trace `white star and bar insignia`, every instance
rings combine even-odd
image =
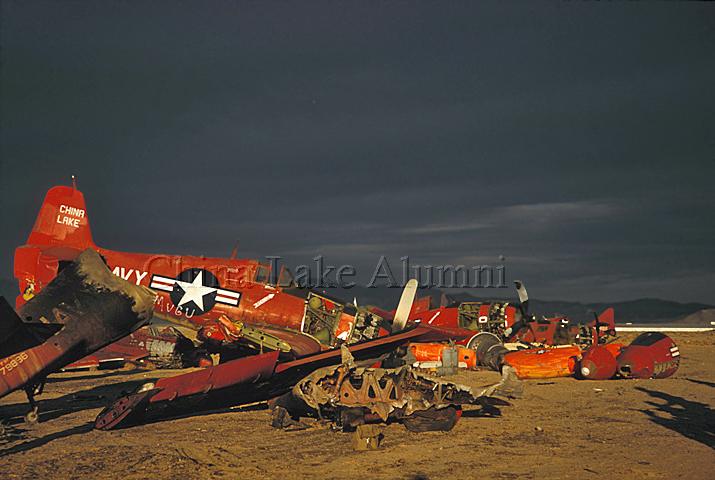
[[[180,295],[172,295],[172,301],[180,308],[192,302],[203,314],[212,309],[215,302],[230,306],[238,306],[241,295],[239,292],[221,288],[215,276],[206,270],[200,269],[191,269],[194,278],[189,277],[191,281],[179,280],[188,277],[184,271],[176,278],[153,274],[150,283],[150,288],[170,293],[175,292],[177,286],[180,287]]]

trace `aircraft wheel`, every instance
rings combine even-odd
[[[30,424],[34,424],[38,423],[39,417],[38,412],[34,411],[30,411],[25,415],[24,419],[26,423]]]

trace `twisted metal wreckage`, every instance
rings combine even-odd
[[[515,398],[521,394],[522,385],[513,375],[510,367],[505,367],[505,375],[500,383],[487,388],[476,394],[467,386],[439,380],[408,366],[393,368],[368,368],[357,366],[348,348],[341,348],[342,361],[340,365],[321,368],[302,379],[287,393],[270,401],[274,428],[285,428],[294,426],[301,417],[307,416],[327,419],[343,429],[349,431],[370,422],[401,422],[409,431],[451,430],[461,416],[461,406],[466,405],[479,405],[484,415],[496,416],[501,412],[495,407],[511,405],[502,398]]]
[[[412,429],[450,429],[458,420],[462,405],[477,405],[488,415],[520,393],[520,379],[568,376],[585,379],[666,377],[673,374],[679,365],[679,350],[669,337],[659,333],[645,333],[628,346],[615,343],[615,318],[609,308],[587,325],[573,326],[566,317],[540,317],[530,314],[527,290],[517,281],[518,302],[444,302],[433,308],[430,298],[416,299],[417,281],[408,282],[395,311],[354,305],[315,291],[280,286],[287,283],[271,281],[287,272],[269,272],[266,265],[254,260],[132,254],[98,248],[92,240],[83,195],[74,187],[53,187],[49,190],[27,243],[15,251],[15,274],[22,292],[16,300],[19,317],[3,298],[0,311],[0,397],[23,388],[32,406],[27,421],[37,421],[36,397],[48,375],[62,369],[113,364],[107,360],[174,359],[168,364],[205,367],[147,384],[115,401],[97,416],[95,427],[104,430],[216,408],[270,400],[274,426],[290,426],[306,415],[330,420],[341,428],[354,428],[365,423],[397,421]],[[502,373],[502,382],[476,395],[466,387],[427,376],[421,370],[450,374],[457,368],[487,367]],[[198,330],[196,343],[179,333],[139,330],[154,316]],[[229,270],[243,270],[243,283],[234,282]],[[220,355],[220,363],[214,366],[210,354]],[[380,368],[367,368],[380,361]]]

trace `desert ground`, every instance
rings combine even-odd
[[[579,381],[569,378],[526,382],[523,398],[514,400],[512,406],[502,408],[502,417],[486,418],[467,411],[452,432],[411,433],[398,424],[387,426],[382,450],[358,452],[351,449],[351,434],[336,432],[319,423],[305,430],[282,431],[271,428],[269,411],[260,406],[198,415],[108,432],[92,430],[92,422],[103,406],[121,393],[153,378],[171,375],[177,371],[110,371],[66,373],[52,376],[41,398],[41,423],[28,427],[21,418],[27,409],[22,392],[0,400],[0,417],[4,419],[5,433],[0,440],[0,479],[63,478],[181,479],[206,478],[332,478],[429,479],[454,478],[664,478],[711,478],[715,469],[715,332],[700,334],[673,334],[682,354],[681,368],[674,377],[658,380]],[[477,388],[498,382],[497,372],[463,372],[449,379]]]

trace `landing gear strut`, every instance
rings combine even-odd
[[[25,422],[29,424],[34,424],[38,422],[39,418],[39,407],[36,402],[34,397],[41,394],[44,388],[44,380],[37,384],[31,385],[24,389],[31,409],[24,417]]]

